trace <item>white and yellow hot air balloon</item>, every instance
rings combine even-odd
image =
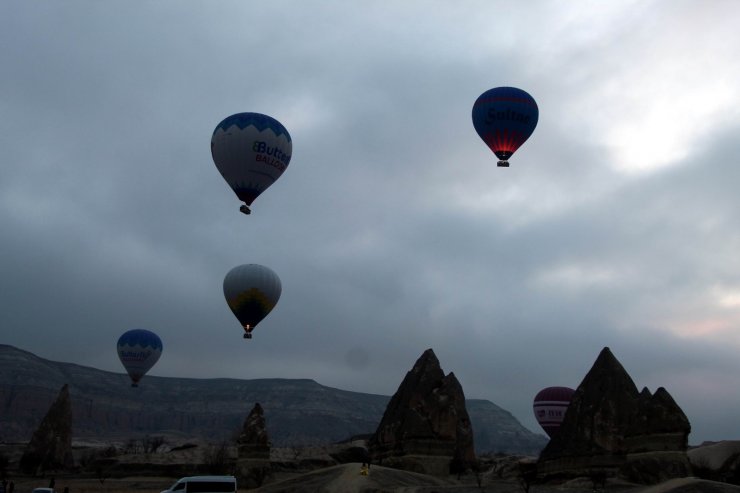
[[[258,264],[243,264],[235,267],[228,272],[224,279],[223,286],[224,293],[227,304],[241,324],[245,332],[243,338],[252,338],[252,332],[257,325],[261,321],[270,313],[277,303],[281,295],[282,290],[281,281],[275,272],[269,268]]]

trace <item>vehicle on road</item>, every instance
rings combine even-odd
[[[168,489],[161,492],[162,493],[236,493],[237,489],[237,484],[235,476],[193,476],[189,477],[183,477],[176,482]]]

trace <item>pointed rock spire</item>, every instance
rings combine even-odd
[[[29,474],[42,473],[46,471],[52,471],[70,469],[74,464],[72,449],[72,418],[71,403],[68,385],[64,384],[56,399],[50,407],[47,413],[34,433],[22,456],[19,464],[22,471]]]
[[[270,444],[263,409],[259,403],[256,403],[245,420],[241,433],[237,441],[240,458],[269,458],[270,448]]]
[[[593,453],[603,453],[610,450],[615,450],[621,447],[625,429],[629,427],[631,421],[637,412],[639,394],[636,386],[627,372],[607,346],[601,351],[593,365],[575,392],[559,430],[541,453],[541,457],[547,458],[553,455]]]
[[[385,463],[393,463],[393,458],[416,456],[444,458],[447,469],[454,460],[455,467],[464,467],[475,460],[472,426],[465,405],[465,399],[462,387],[453,373],[445,375],[432,349],[427,349],[418,359],[390,400],[379,426],[370,441],[370,451],[374,461],[390,460]],[[422,462],[416,461],[413,469],[431,471]],[[398,467],[405,468],[409,461],[396,461]]]

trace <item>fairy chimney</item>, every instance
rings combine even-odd
[[[369,443],[370,452],[373,462],[413,471],[443,475],[468,467],[475,461],[472,426],[465,405],[465,398],[462,387],[453,373],[445,375],[432,349],[427,349],[410,370],[391,399],[380,423]]]
[[[263,409],[259,403],[256,403],[245,420],[240,436],[237,441],[239,457],[241,459],[269,458],[270,450],[270,446]]]
[[[28,474],[43,473],[47,471],[56,471],[69,469],[74,466],[72,451],[72,418],[71,403],[68,385],[66,383],[62,388],[35,432],[21,457],[19,465],[22,471]]]

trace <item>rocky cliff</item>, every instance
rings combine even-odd
[[[312,380],[286,379],[190,379],[147,376],[139,388],[131,388],[128,377],[122,373],[112,373],[68,363],[52,362],[11,346],[0,344],[0,441],[28,441],[64,383],[68,383],[75,425],[74,436],[124,440],[145,435],[178,435],[219,440],[237,435],[255,401],[262,406],[271,443],[275,447],[332,443],[354,435],[369,434],[376,429],[390,398],[386,396],[346,391],[323,386]],[[485,400],[468,400],[476,444],[480,435],[485,448],[478,448],[477,452],[537,453],[547,441],[543,435],[538,435],[525,428],[508,412]]]

